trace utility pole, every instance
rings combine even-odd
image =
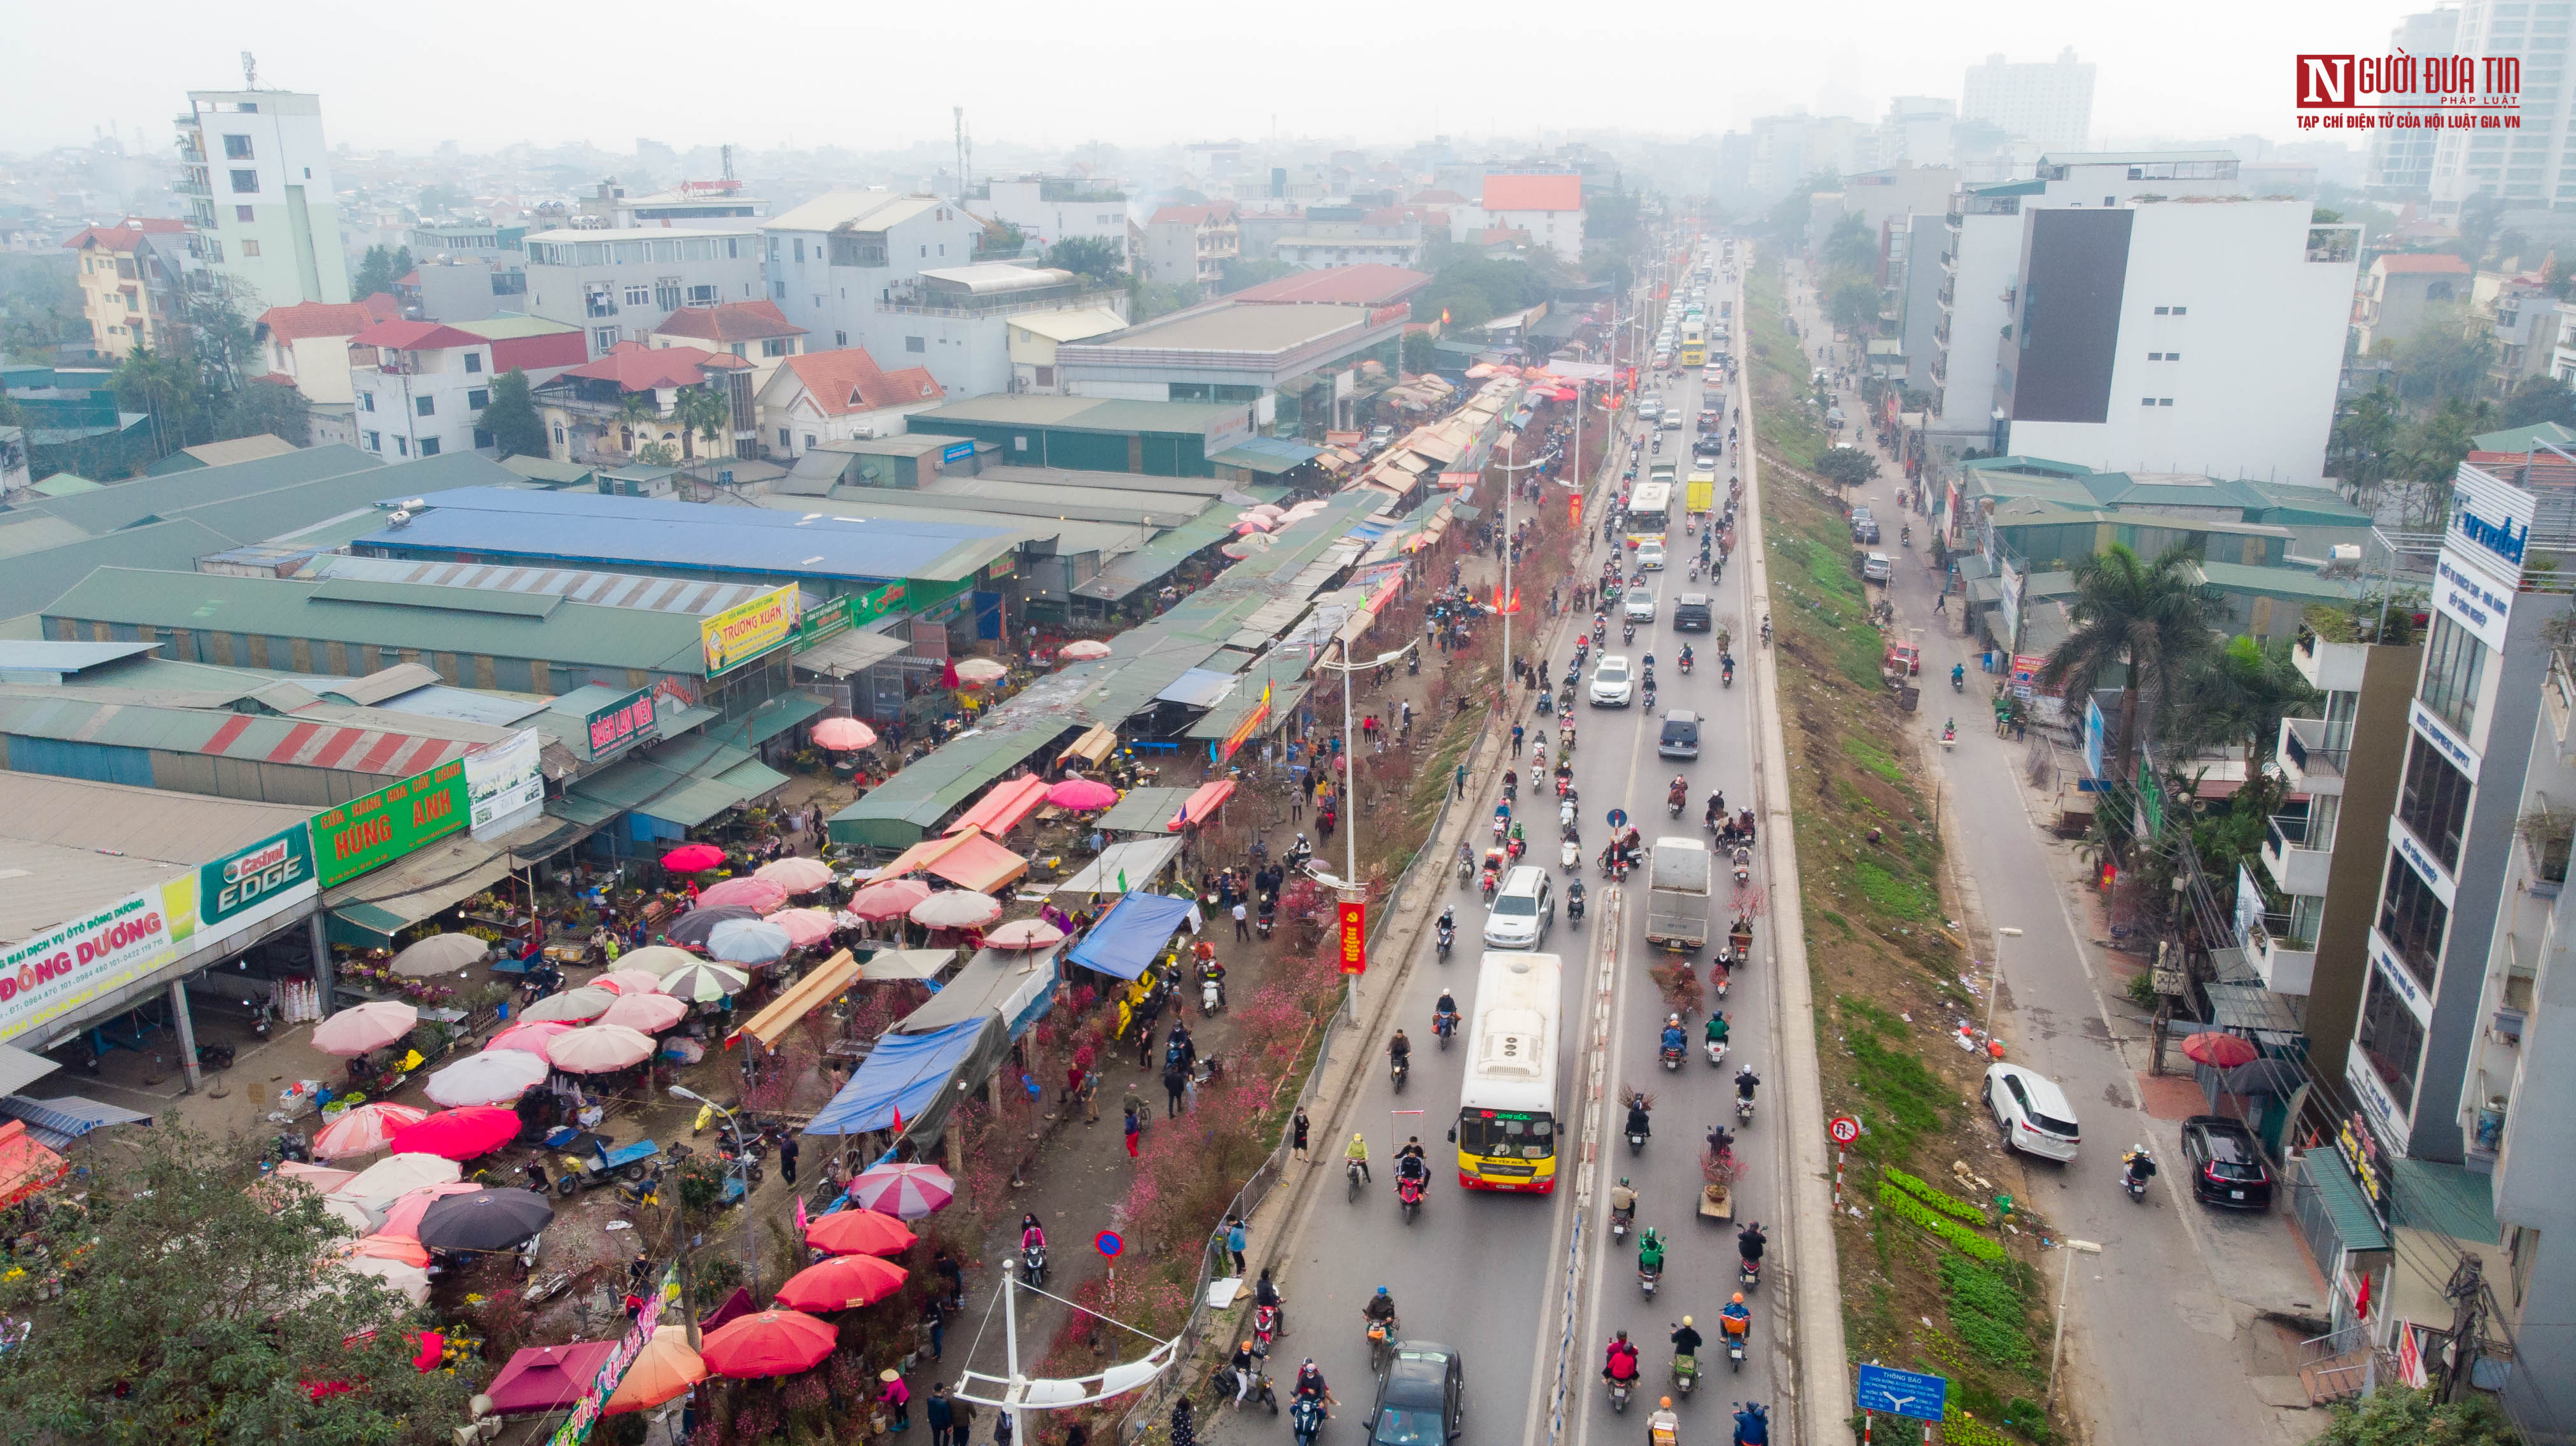
[[[2444,1291],[2454,1304],[2454,1315],[2450,1335],[2450,1362],[2445,1369],[2438,1395],[2443,1402],[2463,1401],[2470,1385],[2482,1335],[2486,1294],[2482,1279],[2482,1259],[2464,1250]]]

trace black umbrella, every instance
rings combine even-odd
[[[422,1214],[417,1235],[422,1246],[434,1250],[499,1251],[515,1247],[541,1231],[553,1219],[553,1206],[544,1196],[525,1189],[499,1188],[448,1196],[433,1202]]]
[[[734,919],[758,919],[762,917],[757,910],[739,906],[711,906],[693,910],[683,915],[663,930],[664,935],[675,943],[704,947],[709,934],[718,923]]]
[[[2289,1096],[2305,1081],[2304,1073],[2296,1063],[2279,1057],[2264,1057],[2230,1068],[2222,1077],[2222,1088],[2228,1093],[2244,1096]]]

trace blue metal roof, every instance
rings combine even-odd
[[[573,563],[629,564],[786,577],[809,576],[888,582],[918,575],[962,549],[1000,554],[1016,546],[1016,531],[1001,527],[722,506],[564,491],[528,491],[478,487],[431,494],[407,524],[359,537],[354,545],[398,555],[425,553],[539,557]]]

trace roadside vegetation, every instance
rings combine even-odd
[[[1829,449],[1800,346],[1783,325],[1780,275],[1769,265],[1748,275],[1746,325],[1766,482],[1763,501],[1786,748],[1808,951],[1826,1112],[1855,1116],[1864,1128],[1844,1171],[1845,1212],[1834,1221],[1851,1356],[1943,1375],[1954,1383],[1944,1441],[1979,1446],[2056,1439],[2041,1410],[2046,1324],[2026,1222],[1998,1199],[2018,1194],[2018,1179],[1995,1165],[1977,1093],[1981,1059],[1948,1041],[1959,1022],[1983,1011],[1962,977],[1977,978],[1948,922],[1938,797],[1925,786],[1895,698],[1878,671],[1885,644],[1850,545],[1841,487],[1815,471]]]

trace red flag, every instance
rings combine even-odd
[[[2372,1292],[2372,1277],[2366,1269],[2360,1276],[2360,1282],[2355,1295],[2355,1314],[2358,1319],[2366,1320],[2369,1313],[2368,1309]]]
[[[901,1118],[899,1104],[892,1106],[893,1121],[891,1127],[892,1132],[898,1136],[903,1132],[904,1124]]]
[[[1517,613],[1520,609],[1517,588],[1514,589],[1507,600],[1498,585],[1495,592],[1493,607],[1494,611],[1504,613]]]
[[[800,1193],[795,1202],[795,1223],[798,1236],[801,1238],[807,1233],[809,1221],[805,1202]]]

